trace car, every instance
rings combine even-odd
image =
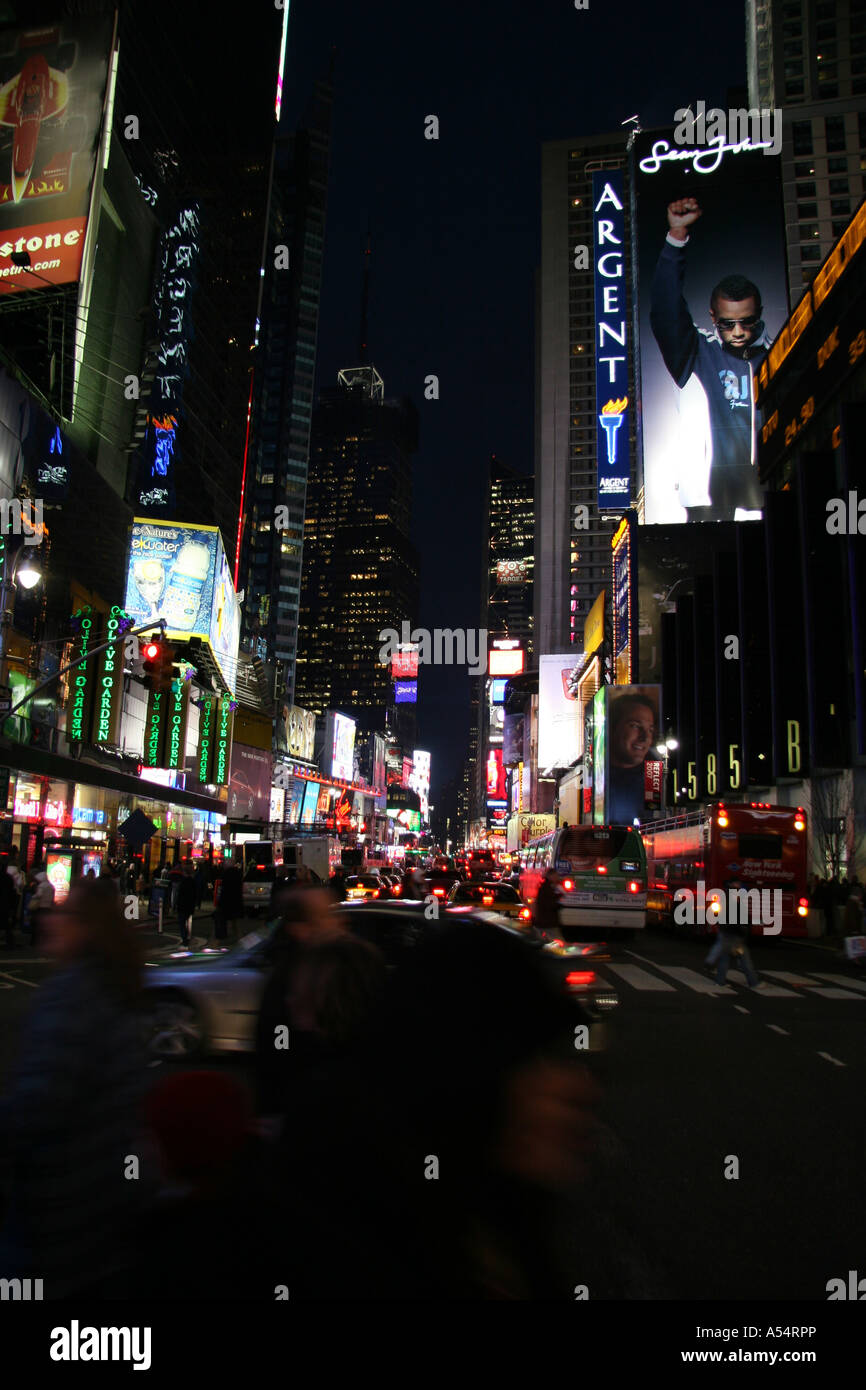
[[[523,904],[519,893],[512,885],[496,880],[488,880],[480,882],[458,882],[454,884],[449,893],[447,900],[449,907],[464,906],[482,907],[510,918],[528,922],[531,921],[531,910]]]
[[[277,871],[273,865],[251,865],[244,877],[242,887],[242,897],[245,915],[255,915],[270,908]]]
[[[459,925],[468,928],[477,923],[492,924],[512,935],[518,935],[532,951],[539,951],[568,994],[580,1004],[589,1024],[589,1051],[598,1052],[606,1048],[606,1020],[619,1004],[618,993],[597,966],[609,957],[605,943],[567,943],[538,930],[530,921],[506,918],[499,913],[473,906],[444,907],[436,918],[429,920],[424,902],[408,901],[401,902],[354,902],[343,906],[352,931],[379,947],[389,965],[396,965],[405,949],[432,936],[445,925]]]
[[[490,873],[496,869],[495,857],[492,850],[486,849],[475,849],[470,851],[466,857],[465,870],[465,876],[472,880],[489,878]]]
[[[228,950],[179,951],[145,963],[144,1001],[145,1042],[154,1059],[187,1061],[207,1053],[254,1052],[258,1012],[275,942],[280,938],[281,926],[259,927]],[[550,940],[530,924],[514,922],[497,914],[471,909],[443,910],[436,919],[428,919],[424,903],[357,899],[334,908],[356,935],[375,944],[393,969],[405,951],[450,924],[469,928],[476,922],[491,923],[512,934],[518,933],[530,949],[541,951],[566,990],[581,1004],[589,1023],[589,1051],[600,1051],[605,1045],[604,1018],[618,1005],[618,996],[596,968],[596,961],[603,958],[603,948],[583,947]]]
[[[345,881],[346,900],[386,897],[390,895],[390,890],[378,873],[367,873],[360,875],[348,876]]]

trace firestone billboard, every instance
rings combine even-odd
[[[56,286],[78,282],[80,278],[92,188],[106,107],[111,55],[114,43],[114,15],[62,19],[54,25],[9,31],[0,37],[0,294],[39,290],[43,281]],[[30,255],[30,267],[15,265],[11,256]]]

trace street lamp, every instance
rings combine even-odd
[[[7,678],[7,656],[8,634],[12,624],[16,590],[16,579],[27,590],[33,589],[43,576],[26,553],[26,546],[18,551],[12,560],[10,568],[9,556],[4,543],[2,565],[2,584],[0,584],[0,685],[5,693]]]
[[[669,765],[669,755],[678,748],[678,741],[669,735],[665,740],[657,745],[656,751],[662,758],[664,762],[664,784],[665,794],[664,799],[666,804],[667,798],[668,777]],[[674,805],[676,804],[677,792],[675,786],[674,791]]]

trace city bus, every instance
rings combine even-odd
[[[521,897],[531,908],[547,869],[552,867],[558,872],[561,891],[559,919],[563,937],[573,939],[576,929],[600,929],[610,937],[630,934],[646,925],[647,865],[643,842],[636,828],[627,826],[582,824],[562,827],[531,841],[519,851]]]
[[[769,891],[768,903],[774,901],[772,890],[781,890],[781,932],[782,936],[807,936],[808,902],[807,872],[808,868],[807,818],[803,809],[762,803],[715,804],[707,808],[641,826],[649,869],[648,921],[706,935],[716,931],[716,918],[711,908],[713,898],[725,893],[727,906],[733,884],[739,890],[750,924],[758,925],[754,910],[756,895],[746,902],[745,893],[754,889]],[[688,896],[681,890],[689,890],[697,910],[691,913],[678,909],[678,904],[688,904]],[[710,904],[710,910],[701,910],[701,904]]]

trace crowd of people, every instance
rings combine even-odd
[[[578,1006],[558,991],[520,941],[486,924],[470,930],[447,926],[390,972],[377,948],[349,933],[326,887],[282,886],[274,902],[254,1061],[254,1091],[221,1070],[163,1071],[149,1068],[142,1024],[138,939],[108,881],[79,881],[43,919],[43,949],[57,969],[36,994],[0,1111],[0,1278],[42,1278],[45,1298],[84,1296],[163,1298],[297,1298],[571,1297],[572,1278],[561,1259],[562,1207],[584,1170],[595,1119],[597,1090],[573,1046]]]

